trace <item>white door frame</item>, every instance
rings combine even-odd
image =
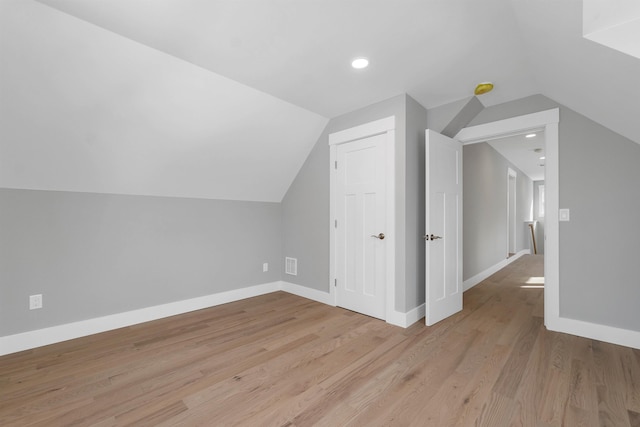
[[[336,237],[335,221],[337,217],[335,197],[336,191],[336,181],[335,166],[337,159],[337,145],[360,139],[382,134],[386,134],[385,148],[386,168],[386,228],[385,232],[386,250],[386,269],[385,320],[389,321],[395,310],[395,296],[396,292],[395,279],[395,257],[396,241],[395,234],[396,230],[395,221],[395,115],[334,133],[329,135],[330,157],[330,222],[329,226],[330,232],[330,269],[329,298],[333,305],[337,305],[335,284],[336,276],[336,253],[335,249]]]
[[[517,216],[516,218],[517,210],[517,172],[509,167],[508,166],[507,173],[507,233],[506,254],[508,258],[512,248],[515,255],[517,248]],[[511,192],[511,179],[513,179],[513,190],[514,196],[512,201]],[[513,227],[510,226],[511,222],[511,215],[513,215]]]
[[[519,134],[529,131],[544,130],[545,142],[545,195],[546,199],[545,214],[545,242],[544,265],[545,282],[544,299],[544,318],[545,326],[551,330],[566,332],[566,325],[560,315],[559,262],[559,224],[558,220],[559,198],[558,126],[559,120],[559,108],[465,128],[454,137],[465,145],[482,142]]]

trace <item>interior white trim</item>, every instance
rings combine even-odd
[[[464,144],[468,144],[493,140],[510,136],[519,135],[528,131],[543,130],[550,124],[559,123],[559,108],[552,109],[488,123],[480,125],[472,126],[462,129],[454,138]]]
[[[329,220],[330,240],[330,281],[329,285],[331,302],[332,306],[337,306],[335,288],[336,268],[335,251],[336,231],[334,222],[337,217],[334,196],[336,192],[336,184],[335,163],[337,159],[337,145],[359,139],[382,134],[386,134],[385,148],[386,152],[386,170],[387,184],[386,189],[387,207],[386,216],[387,230],[396,230],[395,209],[396,204],[395,177],[395,115],[334,133],[329,135],[330,157],[329,167],[330,171],[330,216]],[[395,233],[385,233],[387,242],[386,248],[387,252],[386,284],[387,290],[385,301],[386,311],[384,320],[391,324],[389,320],[395,312],[395,299],[396,289],[395,282],[396,244]]]
[[[332,306],[336,306],[335,300],[330,293],[325,292],[295,284],[287,282],[281,282],[280,290],[302,297],[309,299]],[[424,303],[406,313],[403,313],[395,310],[387,311],[386,316],[386,322],[395,326],[406,328],[417,322],[425,316],[427,310]]]
[[[284,281],[281,283],[280,290],[302,297],[309,299],[332,306],[335,306],[335,302],[332,298],[330,293],[325,292],[299,285]]]
[[[518,223],[517,218],[517,179],[518,173],[509,166],[507,169],[507,212],[507,222],[506,226],[507,230],[506,254],[507,258],[511,252],[511,248],[517,248],[517,227]],[[511,178],[514,178],[513,186],[514,200],[511,200]],[[510,227],[511,219],[512,214],[513,216],[513,228]],[[513,204],[513,214],[511,210]]]
[[[386,322],[395,326],[406,328],[417,322],[425,317],[426,313],[426,304],[424,303],[419,306],[413,309],[406,313],[399,312],[394,310],[387,316]]]
[[[615,344],[633,348],[640,349],[640,332],[620,328],[606,325],[592,323],[563,317],[558,317],[552,325],[546,325],[548,329],[572,334],[587,338]]]
[[[81,337],[181,314],[269,293],[281,290],[282,286],[279,281],[239,289],[150,307],[50,327],[7,336],[0,337],[0,356]]]
[[[395,129],[395,116],[391,116],[386,118],[385,118],[354,127],[341,131],[336,132],[329,135],[329,145],[335,145],[384,133]]]
[[[215,306],[278,291],[282,291],[332,306],[335,306],[330,294],[322,291],[283,281],[273,282],[171,303],[75,322],[7,336],[0,338],[0,356],[108,331]],[[394,310],[388,313],[387,323],[406,328],[425,316],[425,306],[424,304],[405,313],[401,313]]]
[[[522,133],[533,130],[544,130],[545,140],[545,190],[546,194],[545,243],[544,263],[545,277],[544,308],[545,326],[551,330],[579,335],[579,331],[573,329],[571,325],[561,321],[559,306],[559,225],[558,220],[559,198],[558,126],[559,118],[559,108],[553,109],[466,128],[461,130],[455,137],[464,144],[470,144]],[[568,325],[570,329],[556,329]]]
[[[332,306],[335,306],[335,301],[330,293],[325,292],[295,284],[287,282],[281,282],[280,290],[299,296]],[[404,328],[408,327],[425,317],[426,309],[424,303],[406,313],[403,313],[395,310],[387,311],[386,318],[387,323]]]
[[[528,249],[520,251],[513,256],[502,260],[494,265],[475,275],[469,278],[463,282],[463,288],[465,292],[470,289],[500,270],[524,255],[530,254],[532,252]]]

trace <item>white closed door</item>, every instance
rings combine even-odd
[[[425,225],[426,265],[426,324],[431,325],[462,310],[463,287],[462,281],[462,143],[427,129],[425,150],[426,156],[426,221]]]
[[[336,181],[336,225],[335,255],[336,259],[336,302],[338,306],[381,319],[385,319],[386,265],[386,235],[392,230],[385,230],[386,219],[385,174],[385,135],[377,135],[337,146]]]

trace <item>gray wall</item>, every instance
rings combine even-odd
[[[329,291],[329,162],[328,134],[392,115],[397,117],[397,186],[398,252],[396,309],[404,313],[423,302],[423,247],[415,236],[423,234],[421,149],[423,109],[407,96],[402,95],[331,120],[281,203],[267,203],[0,189],[0,336],[206,295],[242,287],[284,279],[310,288]],[[560,207],[571,209],[571,222],[560,223],[560,306],[561,316],[640,331],[640,319],[637,308],[640,297],[640,245],[640,227],[636,224],[640,205],[640,146],[543,96],[534,96],[484,109],[471,124],[476,125],[560,106]],[[286,276],[281,272],[284,255],[299,258],[299,276]],[[44,309],[28,311],[28,294],[44,293]],[[262,274],[262,262],[269,262],[271,271]]]
[[[507,255],[507,172],[509,167],[517,172],[516,204],[516,250],[529,249],[528,229],[524,222],[531,219],[532,193],[532,181],[521,171],[508,161],[486,142],[463,146],[463,276],[465,280],[487,269],[504,260]]]
[[[407,95],[406,102],[406,223],[406,281],[405,310],[409,310],[425,302],[425,242],[423,237],[425,233],[425,131],[427,127],[427,110],[412,98]]]
[[[558,107],[560,108],[559,138],[559,196],[560,208],[571,208],[571,222],[560,222],[559,248],[560,276],[560,316],[637,331],[640,331],[640,316],[638,308],[640,301],[640,228],[637,223],[640,205],[640,141],[632,141],[541,95],[537,95],[485,109],[471,124],[479,124]]]
[[[329,156],[328,135],[332,133],[390,116],[396,116],[396,310],[404,312],[416,307],[424,302],[424,246],[418,244],[418,238],[423,236],[424,188],[423,178],[424,168],[423,141],[426,124],[426,110],[411,98],[403,94],[344,115],[331,119],[282,201],[283,219],[283,255],[298,258],[298,276],[283,275],[283,280],[325,292],[329,292]]]
[[[532,221],[533,217],[533,200],[534,196],[533,189],[533,181],[526,175],[512,164],[508,167],[510,167],[518,172],[517,181],[517,196],[516,219],[518,223],[516,228],[517,232],[517,251],[526,250],[530,250],[533,254],[532,243],[529,228],[525,222]]]
[[[253,285],[280,280],[281,250],[281,208],[279,203],[241,202],[197,199],[0,189],[0,336],[8,335],[216,293]],[[44,307],[39,310],[28,310],[28,295],[43,293]],[[270,272],[262,273],[262,262],[269,262]]]
[[[545,181],[534,181],[534,203],[533,218],[537,221],[535,231],[537,254],[544,254],[544,217],[541,217],[538,215],[539,211],[539,204],[540,200],[539,195],[539,189],[540,185],[544,185]]]

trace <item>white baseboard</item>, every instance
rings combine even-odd
[[[401,327],[406,328],[410,326],[418,321],[424,317],[426,313],[426,307],[424,303],[419,306],[413,309],[406,313],[395,311],[387,316],[386,322],[393,325]]]
[[[86,320],[46,328],[12,335],[0,337],[0,355],[4,355],[85,336],[172,316],[265,294],[281,290],[281,282],[273,282],[239,289],[160,305]]]
[[[329,293],[309,288],[299,285],[282,281],[280,290],[322,303],[333,306],[335,306],[335,303]],[[393,325],[406,328],[419,320],[425,316],[425,303],[405,313],[394,311],[387,316],[386,322]]]
[[[132,311],[16,334],[0,338],[0,356],[51,344],[137,324],[261,295],[281,290],[293,294],[329,305],[335,306],[328,293],[287,282],[279,281],[249,287]],[[546,327],[550,330],[625,346],[640,349],[640,332],[560,317]],[[394,311],[388,316],[386,323],[405,328],[410,326],[425,316],[425,303],[405,313]],[[484,277],[469,287],[473,286],[500,269],[496,267],[504,263],[500,263],[465,282],[465,291],[468,282],[484,274]],[[529,251],[522,251],[509,259],[506,265]]]
[[[280,284],[280,290],[299,296],[306,298],[329,305],[335,306],[335,302],[331,300],[331,296],[329,293],[287,282],[283,281]]]
[[[548,330],[575,335],[582,337],[638,349],[640,349],[640,332],[604,325],[587,322],[563,317],[559,317],[550,324],[546,321],[545,324]]]
[[[505,259],[483,271],[475,275],[468,279],[463,282],[463,288],[465,292],[475,286],[490,276],[524,255],[530,254],[530,250],[528,248],[517,253],[509,258]]]

